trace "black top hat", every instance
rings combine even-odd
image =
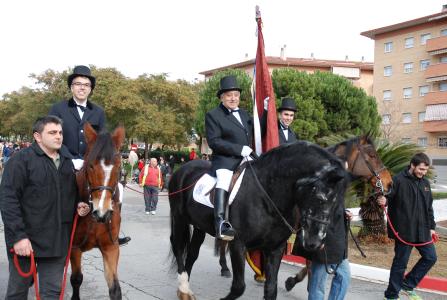
[[[218,92],[217,93],[217,97],[220,98],[221,94],[226,92],[235,90],[241,92],[241,89],[238,84],[235,76],[231,75],[230,76],[226,76],[220,79],[220,88]]]
[[[91,83],[91,89],[93,90],[95,86],[96,81],[95,77],[91,75],[91,70],[86,66],[81,65],[79,66],[75,66],[71,75],[69,75],[67,80],[68,86],[70,89],[73,79],[76,77],[80,76],[89,78],[89,79]]]
[[[296,112],[297,110],[296,104],[294,99],[285,97],[287,98],[282,98],[281,108],[280,106],[277,110],[279,112],[281,112],[283,110],[287,110]]]

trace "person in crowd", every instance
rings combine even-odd
[[[6,165],[6,164],[11,157],[14,151],[13,147],[13,143],[12,142],[7,142],[3,148],[3,164]]]
[[[194,148],[193,148],[190,153],[189,156],[189,160],[194,160],[198,158],[197,153],[196,153]]]
[[[151,158],[145,166],[140,174],[139,180],[140,184],[144,189],[145,211],[147,215],[151,214],[155,216],[157,207],[159,190],[160,190],[163,184],[162,179],[162,174],[156,158]]]
[[[162,175],[162,184],[161,191],[164,191],[162,190],[167,189],[168,183],[167,178],[170,173],[169,166],[169,164],[165,161],[163,156],[160,156],[159,161],[159,165]]]
[[[27,299],[29,287],[32,283],[33,276],[25,278],[19,274],[13,262],[13,255],[17,255],[20,267],[24,270],[30,270],[30,254],[34,255],[39,276],[39,288],[42,299],[58,299],[61,291],[61,285],[65,261],[68,250],[71,229],[75,210],[81,216],[87,215],[90,209],[88,204],[79,202],[76,180],[70,153],[65,148],[61,148],[63,140],[62,131],[62,122],[58,117],[50,115],[37,119],[33,126],[33,135],[35,142],[12,157],[6,167],[0,187],[0,210],[4,225],[6,246],[8,250],[9,272],[9,277],[6,295],[6,299]]]
[[[225,213],[228,202],[228,191],[233,173],[235,169],[241,162],[243,158],[248,158],[252,152],[251,144],[253,132],[253,123],[248,113],[244,109],[239,109],[241,89],[238,84],[235,76],[225,76],[220,81],[220,88],[217,93],[217,96],[221,102],[217,107],[207,113],[205,119],[206,136],[208,144],[213,151],[212,160],[211,159],[212,167],[210,173],[211,176],[217,177],[217,182],[215,190],[214,216],[216,237],[225,240],[233,240],[235,232],[229,221]]]
[[[388,286],[384,294],[386,299],[398,299],[400,291],[414,300],[421,299],[415,292],[414,289],[437,261],[437,257],[434,244],[430,241],[436,242],[438,237],[435,230],[436,226],[433,210],[433,198],[429,181],[425,176],[429,170],[430,164],[430,159],[425,153],[417,153],[412,158],[409,166],[393,177],[393,189],[389,195],[379,197],[377,201],[382,206],[388,206],[388,214],[398,236],[394,232],[388,224],[388,236],[395,241],[394,248],[395,255],[391,266]],[[417,249],[421,257],[411,270],[411,271],[405,274],[405,272],[411,252],[414,247]]]
[[[103,109],[99,106],[90,101],[89,96],[95,88],[96,82],[96,78],[91,74],[91,70],[86,66],[79,65],[73,69],[73,73],[68,76],[67,80],[67,84],[72,94],[71,99],[61,101],[53,105],[50,110],[49,114],[57,116],[63,120],[63,132],[64,136],[63,143],[67,148],[72,157],[74,166],[76,170],[80,170],[83,165],[83,158],[86,151],[86,144],[84,132],[84,124],[88,122],[98,133],[105,129],[105,114]],[[120,245],[126,244],[132,239],[127,236],[118,240]]]

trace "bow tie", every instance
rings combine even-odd
[[[86,108],[86,107],[81,105],[77,105],[78,108],[83,112],[85,112]]]
[[[235,109],[230,109],[231,114],[232,113],[239,112],[239,108]]]
[[[288,130],[288,127],[284,126],[281,122],[280,125],[280,126],[282,130]]]

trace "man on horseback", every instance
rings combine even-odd
[[[79,216],[86,216],[90,210],[88,204],[80,202],[76,204],[78,196],[76,181],[71,157],[66,148],[62,148],[62,121],[54,116],[45,116],[37,120],[33,126],[33,134],[35,141],[31,146],[18,152],[10,160],[6,166],[0,189],[0,208],[4,225],[6,246],[14,253],[8,253],[9,267],[9,278],[6,299],[27,299],[29,287],[32,282],[32,276],[25,278],[19,274],[13,262],[13,254],[18,255],[20,268],[25,271],[30,269],[30,259],[26,256],[34,255],[39,276],[40,295],[45,299],[54,299],[59,298],[65,261],[68,251],[71,227],[76,206]]]
[[[249,115],[245,110],[239,109],[240,97],[241,89],[238,84],[235,76],[225,76],[220,81],[220,88],[216,95],[221,101],[218,107],[208,112],[205,118],[206,136],[209,146],[213,150],[211,176],[217,177],[217,182],[215,191],[214,210],[216,237],[225,240],[233,240],[235,232],[231,225],[227,219],[226,209],[228,205],[228,190],[230,185],[233,172],[243,159],[249,156],[253,151],[251,147],[253,123]]]
[[[76,170],[80,170],[83,165],[83,159],[87,146],[84,133],[84,125],[87,121],[98,133],[105,128],[105,114],[103,109],[89,100],[88,97],[95,87],[96,82],[96,78],[91,75],[91,70],[86,66],[79,65],[75,67],[72,74],[68,76],[67,82],[72,94],[72,98],[67,101],[64,100],[53,105],[49,113],[51,115],[55,115],[63,120],[63,132],[64,136],[63,143],[68,149],[73,159],[73,163]],[[127,244],[131,238],[127,236],[119,239],[119,245]]]
[[[294,98],[286,97],[282,99],[281,107],[277,108],[278,114],[278,131],[279,143],[280,145],[288,143],[292,143],[298,140],[295,133],[290,127],[294,119],[294,116],[297,110],[297,108]],[[264,112],[260,121],[261,123],[263,133],[266,131],[267,119],[268,97],[264,102]]]

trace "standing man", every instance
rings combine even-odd
[[[73,159],[73,163],[76,170],[81,170],[83,163],[83,158],[86,151],[86,144],[84,132],[84,125],[87,121],[98,132],[105,130],[105,114],[103,109],[97,105],[91,102],[88,98],[90,94],[95,88],[96,80],[88,67],[80,65],[75,67],[72,74],[68,76],[67,83],[72,95],[71,99],[62,101],[53,105],[49,113],[51,115],[55,115],[63,120],[63,132],[64,136],[63,143],[68,149]],[[125,237],[118,240],[119,244],[122,245],[130,241],[130,237]]]
[[[429,182],[425,177],[430,165],[430,159],[425,153],[417,153],[411,159],[410,166],[393,177],[393,189],[391,193],[385,197],[383,196],[378,198],[379,205],[388,205],[388,213],[390,220],[399,236],[403,240],[410,243],[424,243],[432,240],[437,241],[437,235],[435,231],[436,224],[434,220],[433,208],[432,204],[433,200]],[[421,257],[411,271],[405,275],[405,272],[413,246],[405,244],[398,239],[388,225],[388,236],[395,240],[395,254],[390,272],[389,284],[387,289],[384,294],[386,299],[398,299],[400,290],[411,299],[421,299],[413,290],[436,262],[437,256],[433,242],[423,246],[415,246]]]
[[[220,81],[220,88],[216,95],[221,101],[218,107],[208,112],[205,118],[206,136],[208,144],[213,151],[211,162],[212,163],[211,176],[217,177],[217,182],[215,190],[215,197],[214,210],[216,237],[225,240],[233,240],[235,232],[225,215],[226,208],[228,205],[228,191],[234,170],[239,165],[243,158],[249,157],[253,150],[250,146],[252,139],[253,123],[247,112],[239,108],[241,90],[236,80],[236,76],[225,76]]]
[[[44,299],[58,299],[60,293],[65,261],[68,249],[73,217],[76,207],[79,215],[83,216],[87,215],[90,209],[88,204],[80,202],[76,204],[78,197],[76,181],[71,156],[65,148],[61,148],[63,139],[62,134],[62,122],[59,118],[50,115],[38,119],[33,126],[33,134],[35,142],[29,147],[15,154],[6,165],[0,188],[0,208],[5,230],[5,239],[7,250],[12,249],[15,254],[19,256],[19,264],[23,270],[29,270],[31,251],[34,255],[38,267],[40,296]],[[6,299],[27,299],[29,286],[32,282],[32,277],[25,278],[19,275],[13,263],[13,254],[8,252],[9,270],[9,278]]]
[[[140,186],[144,187],[145,213],[155,215],[157,207],[158,201],[158,194],[163,184],[162,177],[162,173],[158,164],[156,158],[151,158],[149,163],[145,165],[144,169],[140,173],[139,178]]]

